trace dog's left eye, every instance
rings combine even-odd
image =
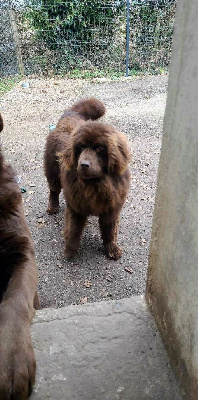
[[[94,146],[93,150],[97,152],[95,153],[101,153],[105,151],[105,147],[101,145],[96,145],[98,146]]]

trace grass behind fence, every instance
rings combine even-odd
[[[16,76],[0,78],[0,97],[7,92],[12,89],[15,85],[15,84],[19,82],[21,78],[19,75],[16,75]]]

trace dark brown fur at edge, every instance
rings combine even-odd
[[[2,152],[0,147],[0,400],[26,400],[31,392],[32,386],[35,380],[35,375],[36,363],[31,341],[30,325],[34,314],[34,308],[39,308],[39,301],[37,291],[37,269],[36,269],[34,248],[30,232],[26,223],[24,215],[21,192],[16,180],[15,174],[11,166],[4,163]],[[3,121],[0,114],[0,130],[3,130]]]
[[[128,167],[130,156],[125,136],[114,127],[108,124],[92,121],[102,116],[106,112],[103,103],[91,97],[91,99],[82,100],[66,110],[53,131],[48,134],[44,157],[44,167],[50,190],[48,210],[50,214],[58,212],[59,208],[59,195],[62,187],[67,205],[65,213],[65,227],[64,231],[65,245],[65,253],[68,258],[73,257],[77,254],[80,243],[80,238],[88,216],[95,215],[99,217],[99,223],[101,234],[107,257],[116,260],[121,257],[122,250],[116,245],[119,216],[128,192],[130,180],[130,175]]]

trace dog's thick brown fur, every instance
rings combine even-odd
[[[59,208],[59,195],[62,187],[67,204],[65,216],[66,217],[64,235],[66,244],[65,253],[67,257],[74,257],[78,250],[82,231],[87,219],[88,215],[95,215],[99,217],[99,223],[106,254],[110,258],[116,260],[121,257],[122,250],[117,246],[117,231],[120,212],[126,199],[129,187],[130,177],[128,166],[130,155],[125,136],[111,125],[92,121],[102,116],[105,112],[105,106],[99,101],[92,98],[75,103],[72,107],[65,111],[58,123],[56,128],[48,134],[44,157],[44,167],[50,190],[49,203],[47,211],[51,214],[57,212]]]
[[[23,208],[21,192],[16,180],[15,174],[11,166],[4,163],[2,152],[0,147],[0,400],[26,400],[31,391],[32,386],[35,380],[35,373],[36,363],[31,341],[30,325],[34,314],[34,307],[39,308],[39,301],[37,293],[37,269],[36,269],[34,248],[29,229],[25,220]],[[0,132],[3,128],[3,121],[0,113]]]

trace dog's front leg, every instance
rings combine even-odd
[[[108,213],[101,214],[99,217],[99,223],[104,246],[105,248],[105,252],[108,258],[115,260],[119,259],[121,257],[122,253],[122,249],[120,249],[116,243],[117,239],[117,233],[118,229],[119,217],[120,212],[118,211],[113,210]]]
[[[72,209],[68,206],[66,207],[65,216],[65,227],[64,231],[65,247],[65,254],[67,258],[71,258],[75,257],[77,253],[79,248],[81,235],[87,219],[87,215],[82,215],[77,213]]]
[[[36,363],[31,341],[31,335],[30,326],[34,311],[33,304],[36,292],[37,284],[37,276],[36,267],[33,261],[30,259],[15,267],[8,284],[7,289],[0,305],[0,400],[26,400],[30,394],[35,380]]]
[[[47,209],[47,213],[50,214],[55,214],[59,212],[59,195],[61,190],[54,191],[50,189],[49,200],[49,201]]]

